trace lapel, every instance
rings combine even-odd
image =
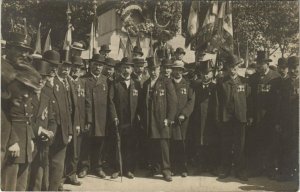
[[[36,115],[39,116],[45,111],[48,110],[47,107],[48,102],[49,98],[49,97],[42,92],[40,96],[39,104],[38,109],[38,111]]]
[[[133,108],[134,110],[133,103],[134,97],[135,97],[137,96],[133,96],[133,91],[135,88],[134,82],[131,78],[130,81],[130,88],[129,86],[130,90],[130,94],[129,92],[130,96],[129,95],[130,103],[130,107],[131,115],[133,115]]]

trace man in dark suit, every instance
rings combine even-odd
[[[275,129],[275,113],[274,106],[276,106],[276,102],[278,97],[277,90],[278,81],[280,77],[279,73],[270,69],[269,66],[269,62],[272,60],[268,58],[268,53],[264,51],[258,51],[257,56],[257,72],[249,77],[249,84],[251,88],[251,94],[249,100],[249,124],[253,125],[253,128],[249,132],[249,139],[250,143],[249,154],[250,158],[255,158],[248,161],[254,163],[258,161],[261,162],[258,166],[255,163],[251,169],[256,172],[250,174],[254,176],[264,173],[271,178],[276,172],[274,162],[272,158],[273,154],[271,149],[275,141],[273,136],[276,134]]]
[[[146,63],[144,59],[142,58],[134,58],[133,60],[134,66],[134,70],[132,74],[131,75],[132,79],[136,81],[139,81],[142,87],[143,87],[144,82],[149,78],[149,75],[146,73],[145,68],[145,63]]]
[[[220,117],[222,122],[221,135],[221,170],[219,174],[219,179],[223,179],[229,176],[231,170],[232,162],[234,163],[236,176],[242,180],[248,180],[245,171],[246,166],[244,149],[245,143],[245,129],[247,121],[247,98],[250,93],[250,88],[246,81],[243,77],[238,76],[237,70],[242,62],[237,56],[229,54],[225,61],[225,66],[228,72],[228,76],[225,76],[223,80],[219,82]],[[232,150],[233,152],[233,159],[232,156]]]
[[[101,74],[102,72],[103,66],[105,63],[105,58],[99,55],[100,54],[95,54],[91,60],[91,72],[85,77],[86,91],[86,119],[87,123],[85,132],[88,132],[89,136],[88,138],[84,138],[82,145],[86,146],[85,150],[82,152],[80,164],[80,172],[78,176],[82,178],[86,176],[89,169],[95,169],[96,175],[101,178],[105,178],[107,176],[103,170],[104,144],[105,142],[107,122],[108,96],[108,86],[107,77]]]
[[[115,129],[120,129],[112,132],[116,134],[115,131],[120,131],[121,143],[121,149],[123,164],[123,169],[127,177],[131,179],[134,178],[134,172],[136,161],[137,140],[138,132],[137,122],[140,118],[138,113],[139,107],[139,94],[141,90],[140,82],[132,80],[131,76],[133,69],[134,64],[131,59],[122,59],[121,68],[121,78],[115,81],[110,89],[109,98],[109,107],[110,117]],[[120,166],[114,174],[113,172],[112,178],[117,178],[120,173]],[[119,150],[116,146],[114,150]],[[116,159],[117,163],[119,159],[117,157]],[[114,154],[118,154],[116,151]]]
[[[173,61],[167,58],[163,58],[165,59],[162,59],[161,64],[162,69],[161,73],[163,77],[164,76],[166,78],[171,79],[172,68],[171,67],[173,63],[171,62]]]
[[[193,90],[190,85],[190,82],[183,78],[184,64],[181,60],[176,60],[171,67],[172,67],[172,75],[173,79],[172,79],[175,89],[177,97],[177,111],[175,119],[175,123],[172,128],[172,136],[171,149],[172,153],[171,157],[171,161],[174,166],[173,169],[176,173],[180,173],[182,177],[187,177],[187,165],[186,152],[185,143],[187,130],[188,128],[189,118],[194,108],[195,99],[195,95]]]
[[[143,111],[143,120],[144,126],[147,130],[147,136],[151,139],[152,149],[149,151],[153,152],[153,165],[156,164],[155,171],[157,171],[161,165],[161,170],[165,180],[168,181],[172,181],[171,173],[170,169],[169,144],[169,140],[171,136],[170,127],[174,120],[177,110],[177,99],[175,89],[173,84],[171,80],[160,76],[160,63],[156,63],[153,57],[148,59],[148,66],[150,77],[145,83],[143,88],[142,95],[143,103],[142,101],[142,106],[147,106]]]

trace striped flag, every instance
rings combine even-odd
[[[51,29],[50,29],[47,36],[44,46],[43,53],[49,50],[52,50],[51,41],[50,32],[51,34]]]

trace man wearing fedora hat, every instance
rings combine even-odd
[[[245,142],[245,129],[247,121],[247,99],[250,93],[250,88],[246,81],[243,77],[239,76],[237,72],[240,64],[243,62],[235,55],[229,54],[225,59],[225,66],[224,66],[227,71],[227,76],[224,77],[222,81],[219,82],[219,91],[220,113],[220,119],[222,124],[221,133],[221,170],[219,174],[219,179],[223,179],[229,176],[231,169],[233,160],[235,173],[237,178],[241,180],[248,180],[246,173],[246,165],[244,148]],[[232,150],[233,152],[233,158],[232,155]]]
[[[150,140],[151,144],[151,150],[148,151],[153,154],[151,155],[152,161],[153,169],[151,173],[152,177],[160,169],[166,181],[172,181],[171,173],[170,169],[171,169],[169,153],[169,140],[171,137],[171,125],[174,121],[177,110],[176,108],[177,100],[175,89],[173,84],[171,80],[160,76],[160,63],[156,61],[154,57],[151,57],[147,59],[150,77],[145,83],[142,92],[142,106],[146,106],[142,116],[143,127],[147,130],[147,135]]]
[[[26,65],[21,65],[16,69],[16,75],[15,80],[11,81],[7,87],[8,93],[9,91],[11,95],[9,99],[2,103],[2,108],[7,115],[8,119],[11,124],[12,128],[15,132],[17,137],[20,150],[12,149],[13,145],[8,148],[9,153],[7,157],[6,164],[2,169],[2,186],[1,186],[3,190],[12,191],[18,190],[25,191],[27,186],[28,178],[28,174],[29,166],[32,161],[32,153],[34,149],[34,144],[33,140],[34,136],[32,128],[32,118],[33,114],[32,97],[35,93],[40,91],[41,85],[40,86],[41,77],[38,72],[31,67]]]
[[[176,173],[180,173],[182,177],[186,177],[188,173],[187,172],[187,157],[185,145],[187,129],[188,129],[189,118],[194,108],[195,96],[194,91],[191,86],[189,81],[183,78],[184,64],[181,60],[175,60],[172,66],[172,75],[173,79],[172,79],[175,89],[177,97],[177,111],[175,119],[175,122],[172,127],[171,148],[171,161],[173,165],[173,170]]]
[[[78,177],[82,178],[86,176],[89,170],[95,171],[96,175],[105,179],[106,175],[103,169],[104,148],[105,138],[107,135],[106,131],[107,125],[107,119],[108,115],[107,111],[108,105],[108,85],[107,78],[102,74],[103,66],[105,63],[105,58],[99,54],[95,54],[91,60],[91,70],[89,74],[84,78],[86,83],[85,93],[86,101],[86,124],[84,132],[88,133],[88,137],[84,137],[82,141],[82,145],[85,150],[81,151],[80,170]]]
[[[136,45],[133,49],[132,54],[132,58],[140,58],[144,56],[142,55],[144,55],[141,47],[137,46]]]
[[[110,86],[111,83],[112,85],[112,83],[115,79],[115,74],[114,76],[115,70],[116,62],[113,58],[109,57],[106,57],[105,60],[105,64],[103,70],[103,76],[104,74],[107,78]]]
[[[253,175],[261,174],[263,173],[270,177],[272,177],[275,173],[275,167],[274,162],[272,158],[272,148],[274,140],[275,129],[274,128],[275,124],[274,119],[275,111],[272,107],[276,106],[276,102],[278,95],[276,89],[279,77],[280,77],[279,73],[269,69],[269,63],[271,60],[268,56],[268,52],[264,51],[258,51],[256,60],[257,64],[257,72],[249,77],[249,84],[251,87],[251,93],[249,101],[249,110],[248,114],[249,120],[249,125],[253,125],[253,129],[249,130],[249,141],[253,141],[249,143],[250,147],[249,156],[254,159],[249,161],[254,163],[258,159],[262,163],[258,165],[253,163],[254,168],[250,169],[254,171]]]
[[[105,44],[103,45],[101,45],[101,47],[99,51],[99,54],[105,58],[106,58],[110,55],[109,54],[111,51],[109,47],[109,45]]]
[[[134,68],[134,70],[132,74],[131,75],[132,79],[140,82],[142,87],[143,87],[144,82],[149,78],[149,76],[146,72],[145,69],[145,65],[146,63],[144,59],[142,58],[133,58]]]
[[[172,60],[168,59],[169,58],[164,58],[164,60],[163,58],[161,62],[162,72],[161,70],[162,75],[166,78],[171,79],[172,68],[171,66],[173,65]]]
[[[175,60],[179,60],[183,62],[185,64],[188,64],[184,61],[183,61],[183,57],[184,57],[186,53],[183,48],[179,47],[178,47],[174,53],[174,58]]]
[[[132,60],[127,58],[122,60],[121,67],[121,77],[115,81],[112,85],[110,89],[109,96],[109,108],[110,116],[111,120],[115,126],[114,128],[119,128],[120,135],[121,139],[121,148],[123,164],[123,169],[127,177],[131,179],[134,178],[134,173],[136,162],[137,141],[138,131],[139,127],[137,127],[139,119],[140,102],[139,102],[141,87],[139,81],[134,81],[131,77],[133,70],[133,66],[134,64]],[[117,178],[120,172],[120,167],[118,167],[116,172],[112,174],[112,178]],[[117,155],[117,152],[113,153]],[[115,131],[112,132],[115,133]]]
[[[78,42],[75,41],[70,47],[71,47],[71,57],[75,56],[79,56],[80,57],[82,53],[82,51],[86,50],[84,48],[84,43],[80,41]]]

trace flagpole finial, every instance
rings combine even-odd
[[[68,15],[72,13],[70,7],[69,3],[68,1],[66,14]]]

